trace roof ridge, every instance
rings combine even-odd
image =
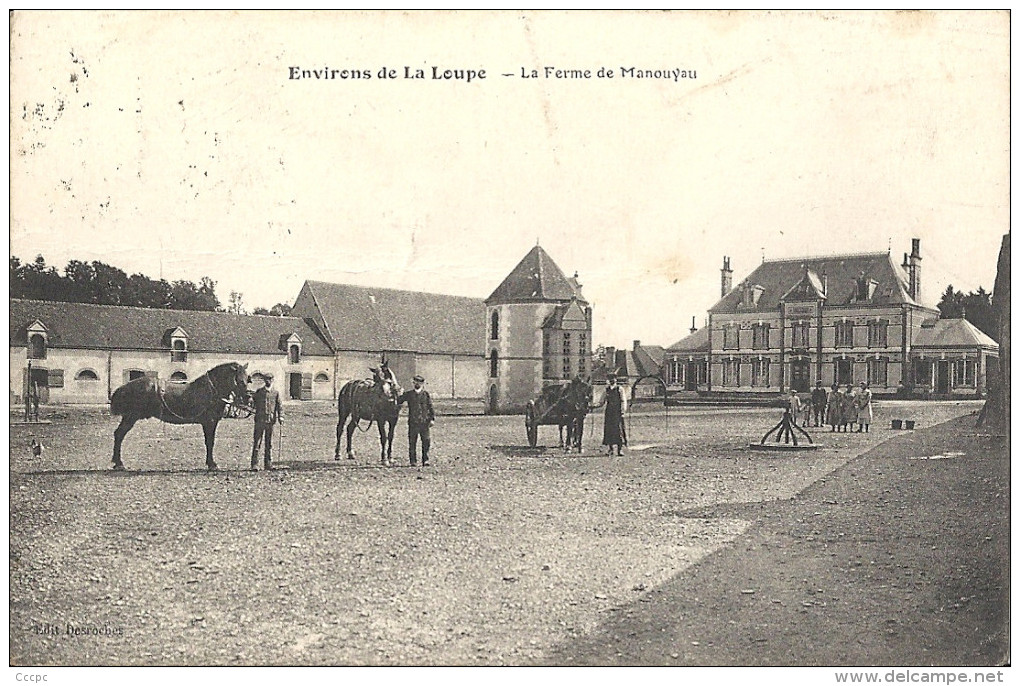
[[[772,259],[764,260],[762,264],[803,261],[827,261],[836,259],[840,259],[860,257],[876,257],[891,256],[891,252],[856,252],[852,253],[846,253],[831,255],[797,256],[779,259]]]
[[[81,302],[77,301],[49,300],[26,298],[10,298],[9,302],[39,303],[57,305],[67,305],[105,308],[115,308],[125,310],[135,310],[145,312],[185,313],[203,315],[242,317],[258,317],[270,319],[276,321],[290,319],[304,321],[303,318],[290,315],[282,316],[267,314],[257,314],[253,313],[239,314],[231,312],[215,310],[204,310],[162,307],[149,307],[139,306]]]
[[[306,283],[313,284],[319,284],[327,286],[338,286],[368,291],[372,290],[377,291],[384,291],[394,293],[398,293],[455,298],[482,302],[485,299],[479,297],[427,291],[394,288],[390,287],[374,286],[366,286],[341,282],[335,282],[316,280],[306,280]]]

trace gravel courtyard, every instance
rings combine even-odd
[[[602,456],[596,446],[601,419],[590,422],[582,456],[558,451],[555,427],[540,427],[538,450],[528,450],[522,417],[440,417],[434,430],[433,466],[424,469],[407,466],[405,422],[398,425],[393,467],[380,467],[376,429],[355,435],[357,460],[332,461],[336,414],[326,403],[289,404],[276,473],[248,473],[251,421],[226,420],[220,424],[215,453],[221,472],[206,473],[201,429],[141,421],[124,441],[125,474],[109,471],[115,420],[99,410],[53,409],[49,426],[10,425],[10,662],[19,665],[209,665],[274,664],[368,665],[568,663],[572,645],[589,645],[608,627],[631,617],[637,604],[713,553],[724,550],[757,523],[754,505],[788,501],[862,453],[901,433],[889,429],[890,417],[914,419],[919,430],[977,411],[979,403],[879,403],[871,434],[812,433],[822,449],[798,454],[768,454],[746,449],[781,417],[776,409],[675,409],[633,414],[628,429],[632,449],[622,457]],[[33,458],[28,443],[33,436],[46,446],[42,458]],[[669,664],[649,654],[643,664]]]

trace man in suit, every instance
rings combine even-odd
[[[827,392],[822,385],[822,379],[817,379],[816,386],[812,391],[811,396],[811,407],[815,428],[823,425],[826,415]]]
[[[424,388],[425,379],[417,374],[413,379],[413,388],[400,395],[398,399],[398,404],[408,403],[408,436],[410,465],[417,466],[417,444],[420,436],[422,447],[422,467],[429,466],[429,451],[431,442],[430,429],[434,424],[435,418],[433,406],[430,395]]]
[[[273,375],[269,374],[264,374],[264,387],[258,389],[254,394],[255,420],[252,452],[251,457],[251,471],[257,471],[257,459],[260,446],[265,442],[264,469],[268,471],[273,469],[271,456],[274,425],[278,422],[282,425],[283,421],[283,407],[278,391],[272,388]]]

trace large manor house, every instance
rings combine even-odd
[[[10,301],[10,398],[17,404],[34,381],[43,403],[105,404],[117,386],[143,375],[170,383],[187,382],[224,361],[246,362],[256,384],[261,374],[272,373],[286,398],[298,400],[332,400],[346,381],[363,377],[383,357],[405,385],[417,373],[425,377],[433,397],[455,412],[518,412],[547,385],[578,376],[599,379],[612,370],[636,387],[649,378],[678,399],[705,395],[776,394],[809,389],[819,379],[824,385],[868,382],[876,395],[909,393],[934,396],[981,396],[997,366],[998,345],[964,319],[940,319],[938,310],[921,303],[921,249],[917,239],[900,265],[886,252],[764,262],[734,288],[729,258],[724,259],[720,300],[708,310],[708,325],[667,348],[635,344],[631,351],[608,349],[604,367],[595,368],[592,353],[592,305],[584,298],[577,274],[568,278],[541,246],[533,247],[486,299],[308,281],[303,284],[289,317],[124,307],[14,299]]]

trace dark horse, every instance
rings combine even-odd
[[[578,452],[582,451],[582,442],[585,417],[592,407],[593,391],[590,380],[584,380],[576,376],[564,385],[550,385],[542,389],[542,393],[536,401],[529,401],[526,408],[526,422],[529,444],[535,447],[537,439],[537,426],[557,424],[559,430],[559,446],[569,452],[571,448],[576,448]]]
[[[156,417],[164,422],[174,424],[202,424],[206,448],[206,463],[208,470],[215,471],[217,467],[213,459],[213,450],[216,428],[223,416],[225,407],[245,402],[248,397],[248,381],[247,366],[236,363],[226,363],[216,367],[188,384],[173,383],[162,385],[155,379],[143,377],[131,381],[115,390],[110,401],[111,414],[123,417],[114,433],[113,470],[125,470],[121,457],[121,447],[125,436],[138,420]]]
[[[386,365],[385,360],[379,368],[369,368],[373,375],[372,381],[353,380],[347,383],[342,387],[338,397],[338,421],[336,433],[335,461],[340,459],[341,443],[344,427],[346,423],[347,455],[348,459],[355,459],[351,444],[354,430],[362,420],[370,420],[365,432],[370,428],[373,421],[377,424],[380,440],[382,465],[389,465],[392,455],[392,444],[399,413],[398,399],[400,394],[400,388],[392,372]]]
[[[593,390],[590,380],[586,381],[576,376],[566,388],[562,401],[563,413],[561,422],[565,423],[567,432],[565,449],[569,452],[570,448],[576,448],[578,453],[582,452],[582,443],[585,418],[591,409],[593,401]],[[561,445],[563,424],[561,423]]]

